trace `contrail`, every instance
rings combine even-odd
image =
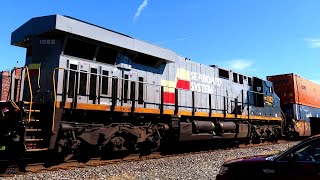
[[[144,0],[142,4],[140,5],[135,14],[134,17],[133,21],[135,22],[136,18],[138,18],[140,15],[143,9],[145,9],[147,5],[148,1],[149,0]]]

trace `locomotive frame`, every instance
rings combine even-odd
[[[115,151],[119,152],[137,150],[144,152],[148,152],[158,149],[160,145],[176,143],[185,141],[214,140],[225,140],[250,142],[258,142],[262,139],[267,140],[275,140],[285,135],[286,123],[281,113],[279,97],[274,93],[272,83],[255,77],[246,76],[214,65],[210,66],[200,64],[178,55],[172,51],[143,42],[126,35],[109,30],[71,17],[56,15],[33,18],[12,33],[11,44],[27,48],[26,65],[22,71],[20,86],[16,87],[15,69],[12,72],[10,101],[0,104],[9,110],[3,115],[7,120],[18,122],[8,130],[2,129],[0,131],[15,134],[9,137],[1,136],[0,146],[5,147],[2,152],[8,153],[9,146],[19,147],[19,152],[48,152],[52,158],[48,162],[59,163],[71,158],[79,153],[82,160],[90,157],[92,152],[107,155]]]

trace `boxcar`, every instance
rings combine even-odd
[[[275,91],[281,100],[281,108],[285,114],[287,119],[291,119],[296,121],[295,126],[296,131],[298,132],[300,136],[310,136],[311,134],[310,117],[317,118],[320,116],[320,85],[313,82],[297,75],[293,73],[289,74],[285,74],[270,76],[266,77],[269,81],[273,82]]]

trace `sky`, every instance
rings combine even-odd
[[[0,71],[9,69],[17,65],[24,65],[25,49],[10,45],[11,33],[25,22],[34,17],[56,14],[67,15],[123,33],[133,37],[174,51],[178,54],[203,64],[221,66],[248,75],[264,78],[269,75],[289,73],[294,73],[320,84],[320,25],[319,21],[320,15],[320,0],[303,1],[299,0],[215,0],[110,0],[99,0],[81,1],[77,0],[57,1],[35,0],[31,1],[19,0],[2,0],[1,4],[0,17]]]

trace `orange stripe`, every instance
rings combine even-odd
[[[133,112],[140,113],[145,113],[156,114],[160,114],[160,110],[158,109],[144,108],[135,108],[135,111]]]
[[[164,109],[163,114],[174,115],[174,110],[165,110]]]
[[[131,112],[131,108],[130,107],[122,106],[115,106],[115,107],[114,111],[119,112]]]
[[[77,105],[76,109],[91,110],[92,110],[109,111],[110,109],[110,105],[105,105],[95,104],[91,104],[77,103]],[[65,104],[64,108],[69,109],[71,108],[71,103],[69,102],[65,102]],[[60,107],[60,103],[58,100],[56,103],[56,108],[60,108],[61,106]]]
[[[226,114],[226,118],[235,118],[235,115],[233,114]]]
[[[195,116],[206,117],[210,116],[209,115],[209,113],[207,112],[195,112]]]
[[[56,102],[55,106],[56,108],[60,108],[60,102]]]
[[[188,111],[180,111],[179,110],[178,115],[188,116],[192,116],[192,112]]]
[[[64,108],[69,109],[71,108],[71,103],[69,102],[65,102],[65,104]],[[59,101],[57,101],[56,104],[56,108],[60,108],[61,106],[60,107],[61,102]]]
[[[224,116],[224,114],[214,113],[210,116],[212,117],[216,117],[223,118]]]
[[[90,110],[109,111],[111,110],[111,106],[109,105],[87,104],[81,103],[77,103],[77,105],[76,109]],[[159,114],[160,114],[160,110],[159,109],[147,108],[135,108],[135,112],[138,113]],[[281,121],[282,119],[281,117],[277,117],[259,116],[250,115],[250,120],[270,120]],[[125,106],[116,106],[115,109],[116,112],[131,112],[131,107]],[[195,112],[195,116],[202,117],[208,117],[210,113],[206,112]],[[190,111],[180,111],[179,110],[178,115],[188,116],[192,116],[192,112]],[[210,117],[217,118],[224,118],[224,114],[218,113],[213,113]],[[164,110],[163,114],[172,115],[174,115],[174,110],[172,110],[166,109],[168,110]],[[241,119],[245,120],[248,119],[248,115],[239,115],[238,114],[237,119]],[[232,119],[236,118],[234,114],[226,114],[226,118],[228,119]],[[71,104],[70,102],[66,102],[64,108],[69,109],[71,108]],[[56,108],[60,108],[60,103],[58,100],[56,103]]]
[[[108,105],[103,105],[91,104],[87,104],[77,103],[76,109],[92,110],[95,110],[106,111],[110,110],[110,106]]]

